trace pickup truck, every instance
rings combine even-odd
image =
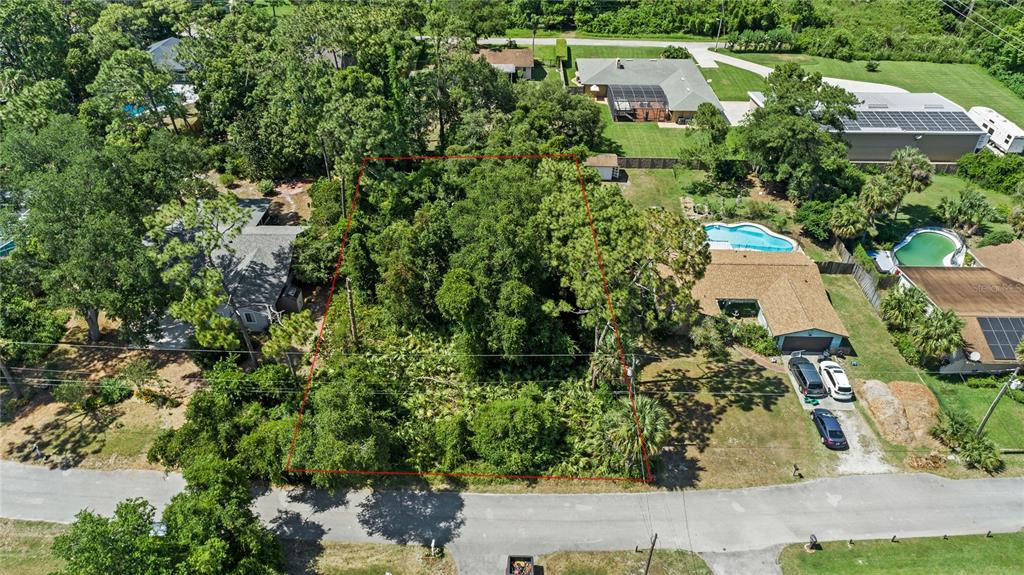
[[[534,575],[534,560],[532,556],[508,556],[507,575]]]

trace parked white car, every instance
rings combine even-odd
[[[853,399],[853,391],[848,378],[843,369],[838,363],[831,361],[821,361],[818,365],[822,378],[829,393],[834,399],[847,401]]]

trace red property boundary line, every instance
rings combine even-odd
[[[636,408],[635,395],[623,348],[591,211],[585,188],[579,156],[575,154],[529,154],[525,155],[482,155],[363,157],[350,205],[342,241],[331,282],[324,314],[318,333],[311,360],[311,364],[287,460],[284,471],[298,473],[327,473],[356,475],[446,477],[565,480],[592,481],[618,481],[648,483],[653,481],[651,467]],[[368,161],[403,161],[471,160],[492,159],[540,159],[544,158],[570,158],[574,160],[593,241],[604,291],[618,350],[619,361],[627,388],[634,420],[639,438],[646,476],[641,478],[586,476],[580,477],[549,475],[532,475],[398,471],[353,470],[293,468],[291,464],[323,334],[338,276],[343,259],[353,215],[357,208],[361,181]]]

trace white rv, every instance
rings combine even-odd
[[[986,107],[973,107],[968,110],[968,115],[989,134],[989,144],[997,150],[1007,154],[1019,154],[1024,152],[1024,130],[1017,125],[994,110]]]

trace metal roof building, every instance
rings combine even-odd
[[[892,93],[858,92],[853,94],[861,103],[855,106],[856,118],[844,119],[843,137],[849,145],[848,158],[853,161],[886,162],[894,150],[908,146],[916,147],[933,162],[955,162],[964,154],[977,151],[984,147],[988,139],[988,133],[975,123],[963,108],[937,93]],[[764,94],[752,91],[750,96],[756,106],[764,105]]]

